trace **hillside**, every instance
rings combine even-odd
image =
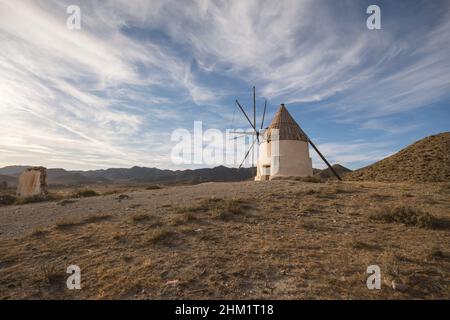
[[[395,154],[371,165],[352,172],[345,177],[346,180],[359,180],[390,182],[443,182],[450,181],[450,132],[446,132],[439,134],[430,136],[418,141]]]

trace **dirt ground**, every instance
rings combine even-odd
[[[0,298],[7,299],[449,299],[450,259],[450,183],[418,184],[402,183],[348,182],[310,183],[295,181],[271,181],[265,182],[209,183],[192,186],[181,186],[150,190],[143,189],[88,198],[0,207]],[[380,290],[369,290],[366,285],[368,265],[378,265],[381,271],[382,285]],[[66,285],[68,265],[78,265],[81,270],[81,290],[68,290]]]

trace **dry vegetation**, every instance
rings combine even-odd
[[[441,182],[450,181],[450,131],[425,138],[413,144],[393,155],[366,167],[344,175],[347,180],[351,180],[393,182],[407,181],[414,182]]]
[[[174,299],[245,299],[250,298],[273,299],[368,299],[449,298],[450,259],[449,252],[450,187],[449,183],[421,184],[395,184],[360,182],[309,183],[301,181],[272,181],[261,183],[211,183],[188,187],[178,187],[137,191],[126,197],[114,195],[82,199],[63,205],[55,205],[60,219],[46,220],[46,224],[37,223],[27,229],[8,236],[0,234],[0,299],[86,299],[153,299],[157,298]],[[81,267],[83,289],[71,291],[65,288],[66,268],[73,263]],[[366,286],[366,267],[375,263],[381,267],[383,283],[381,290],[369,291]],[[43,215],[50,204],[30,204],[26,206],[0,208],[0,225],[8,210],[40,210]],[[101,210],[82,216],[69,215],[75,206],[88,208],[100,205]],[[403,285],[402,290],[392,288],[392,280]]]

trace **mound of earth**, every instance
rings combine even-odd
[[[450,181],[450,132],[446,132],[439,134],[430,136],[418,141],[395,154],[371,165],[360,169],[346,175],[346,180],[356,180],[360,181],[365,180],[371,181],[394,182],[403,182],[407,181],[414,182],[445,182]]]

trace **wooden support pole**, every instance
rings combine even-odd
[[[317,153],[321,158],[327,165],[334,174],[338,179],[338,180],[342,181],[341,177],[338,174],[335,170],[329,163],[325,158],[314,144],[308,137],[308,141]]]

